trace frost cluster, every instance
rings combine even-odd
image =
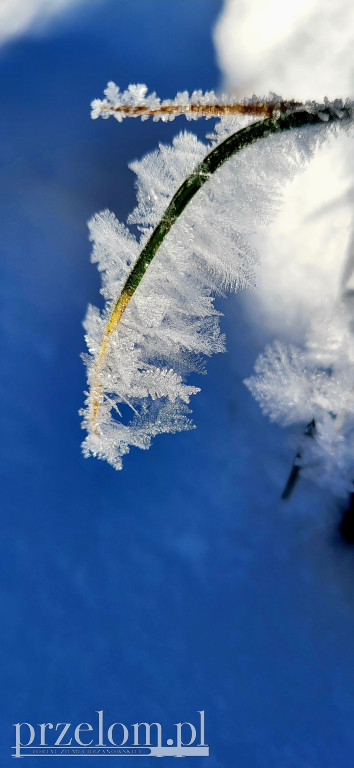
[[[91,103],[91,116],[94,120],[100,117],[107,118],[112,115],[120,123],[127,117],[140,117],[143,121],[151,117],[155,122],[161,120],[165,122],[174,120],[177,115],[184,114],[187,120],[197,120],[202,115],[207,119],[223,114],[231,114],[237,112],[252,112],[252,108],[260,107],[258,114],[262,114],[262,107],[271,107],[271,112],[277,108],[284,112],[288,106],[294,106],[294,102],[282,102],[281,98],[272,92],[267,98],[259,99],[255,96],[240,101],[238,97],[223,93],[216,95],[213,90],[209,91],[194,90],[190,95],[188,91],[178,92],[174,99],[161,100],[154,92],[149,94],[146,84],[131,84],[123,91],[111,80],[104,91],[105,99],[94,99]],[[338,103],[338,109],[342,108],[342,102]],[[315,109],[319,105],[314,105]]]
[[[127,220],[140,231],[139,239],[108,210],[96,214],[90,222],[90,235],[94,245],[92,258],[101,270],[106,308],[102,313],[90,306],[85,321],[89,388],[83,422],[88,434],[83,445],[84,454],[103,458],[119,470],[122,466],[122,458],[133,445],[146,450],[156,434],[193,428],[188,406],[191,396],[199,391],[196,374],[205,373],[205,357],[224,350],[225,342],[219,327],[219,314],[214,305],[214,295],[249,287],[254,281],[253,269],[256,258],[249,240],[257,225],[273,219],[279,207],[283,185],[301,168],[330,130],[326,123],[272,136],[247,148],[223,165],[206,183],[185,209],[164,240],[127,307],[116,330],[110,335],[105,356],[100,358],[102,338],[116,300],[135,261],[170,200],[180,185],[212,148],[227,136],[247,124],[241,117],[222,119],[208,143],[201,142],[192,133],[182,132],[173,141],[172,146],[160,145],[158,149],[131,166],[137,176],[137,206]],[[145,94],[130,90],[132,100],[146,99]],[[187,383],[188,374],[195,374],[192,384]]]
[[[161,107],[187,107],[191,105],[212,105],[226,101],[227,97],[221,97],[221,102],[213,91],[203,93],[201,90],[195,90],[190,96],[188,91],[178,92],[174,100],[161,100],[154,92],[148,95],[148,87],[144,84],[131,84],[124,92],[111,80],[104,91],[105,99],[94,99],[91,104],[91,117],[95,119],[101,117],[108,118],[112,113],[120,123],[126,117],[137,116],[146,121],[149,116],[149,111],[154,112],[153,121],[161,120],[166,121],[175,120],[175,112],[161,112]],[[191,112],[186,114],[187,119],[198,119],[198,115]],[[133,112],[136,107],[146,109],[145,113]],[[116,110],[122,107],[127,107],[126,112]]]
[[[313,420],[315,424],[310,437],[304,436],[298,454],[297,462],[302,473],[338,495],[343,495],[354,491],[354,340],[351,300],[348,296],[319,310],[315,315],[303,349],[276,342],[270,346],[258,357],[255,367],[255,375],[245,382],[265,413],[273,420],[284,426],[299,423],[305,436],[306,427]]]

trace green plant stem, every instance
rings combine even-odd
[[[324,115],[320,116],[320,109],[313,111],[294,107],[294,111],[273,116],[252,124],[231,135],[213,149],[185,180],[175,194],[141,252],[124,285],[122,290],[115,303],[102,338],[101,347],[97,357],[96,374],[91,394],[92,415],[91,419],[94,431],[102,396],[102,386],[99,380],[100,371],[105,357],[111,336],[119,324],[124,312],[160,246],[172,227],[188,204],[203,185],[227,160],[241,150],[270,135],[297,128],[323,123]],[[340,119],[351,114],[351,107],[346,108],[340,117],[335,111],[324,106],[323,111],[327,122]]]
[[[304,110],[281,116],[277,119],[269,118],[252,124],[228,137],[220,144],[213,149],[185,180],[176,192],[155,229],[141,252],[122,289],[121,295],[128,293],[131,297],[135,291],[163,241],[175,222],[198,191],[213,174],[230,158],[244,148],[270,135],[296,128],[323,123],[318,114]],[[119,297],[112,313],[113,314],[119,301]]]

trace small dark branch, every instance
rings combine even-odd
[[[338,531],[342,541],[349,545],[354,545],[354,493],[349,494],[348,504],[344,510],[338,527]],[[285,501],[290,498],[299,479],[301,471],[301,467],[300,462],[303,454],[298,450],[295,456],[291,470],[282,494],[281,499]],[[306,427],[304,431],[304,437],[313,437],[315,432],[316,426],[314,418]]]
[[[354,493],[350,493],[348,505],[342,514],[342,517],[338,527],[339,534],[343,541],[350,545],[354,545]]]
[[[296,455],[289,475],[285,486],[281,496],[282,501],[288,500],[291,496],[299,478],[300,472],[300,467],[297,462],[301,457],[301,453],[298,452]]]
[[[301,470],[300,462],[302,455],[300,450],[296,453],[290,473],[283,491],[281,497],[282,500],[287,500],[290,498],[299,479],[300,474]],[[306,427],[304,431],[304,437],[313,437],[315,430],[316,426],[314,418]]]

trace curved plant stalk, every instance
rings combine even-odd
[[[289,102],[284,102],[285,114],[281,114],[278,103],[275,114],[259,122],[255,122],[231,135],[213,149],[185,180],[174,195],[164,213],[141,252],[125,283],[112,311],[102,339],[96,365],[96,373],[91,393],[91,422],[94,433],[96,431],[96,423],[102,397],[102,386],[99,380],[99,376],[112,333],[117,329],[124,312],[160,246],[173,225],[194,196],[210,177],[230,158],[238,152],[265,137],[293,129],[343,119],[350,117],[352,108],[349,103],[344,106],[340,103],[320,105],[303,105],[289,108]]]

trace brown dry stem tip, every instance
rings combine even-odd
[[[185,105],[173,104],[166,104],[162,103],[158,108],[152,108],[145,106],[121,105],[115,106],[108,104],[101,104],[101,111],[105,111],[113,114],[121,114],[127,117],[156,116],[190,114],[194,114],[201,117],[211,116],[242,115],[272,117],[276,112],[285,113],[290,109],[294,109],[301,106],[301,103],[293,101],[265,102],[245,102],[245,103],[240,102],[231,104],[192,104]]]

